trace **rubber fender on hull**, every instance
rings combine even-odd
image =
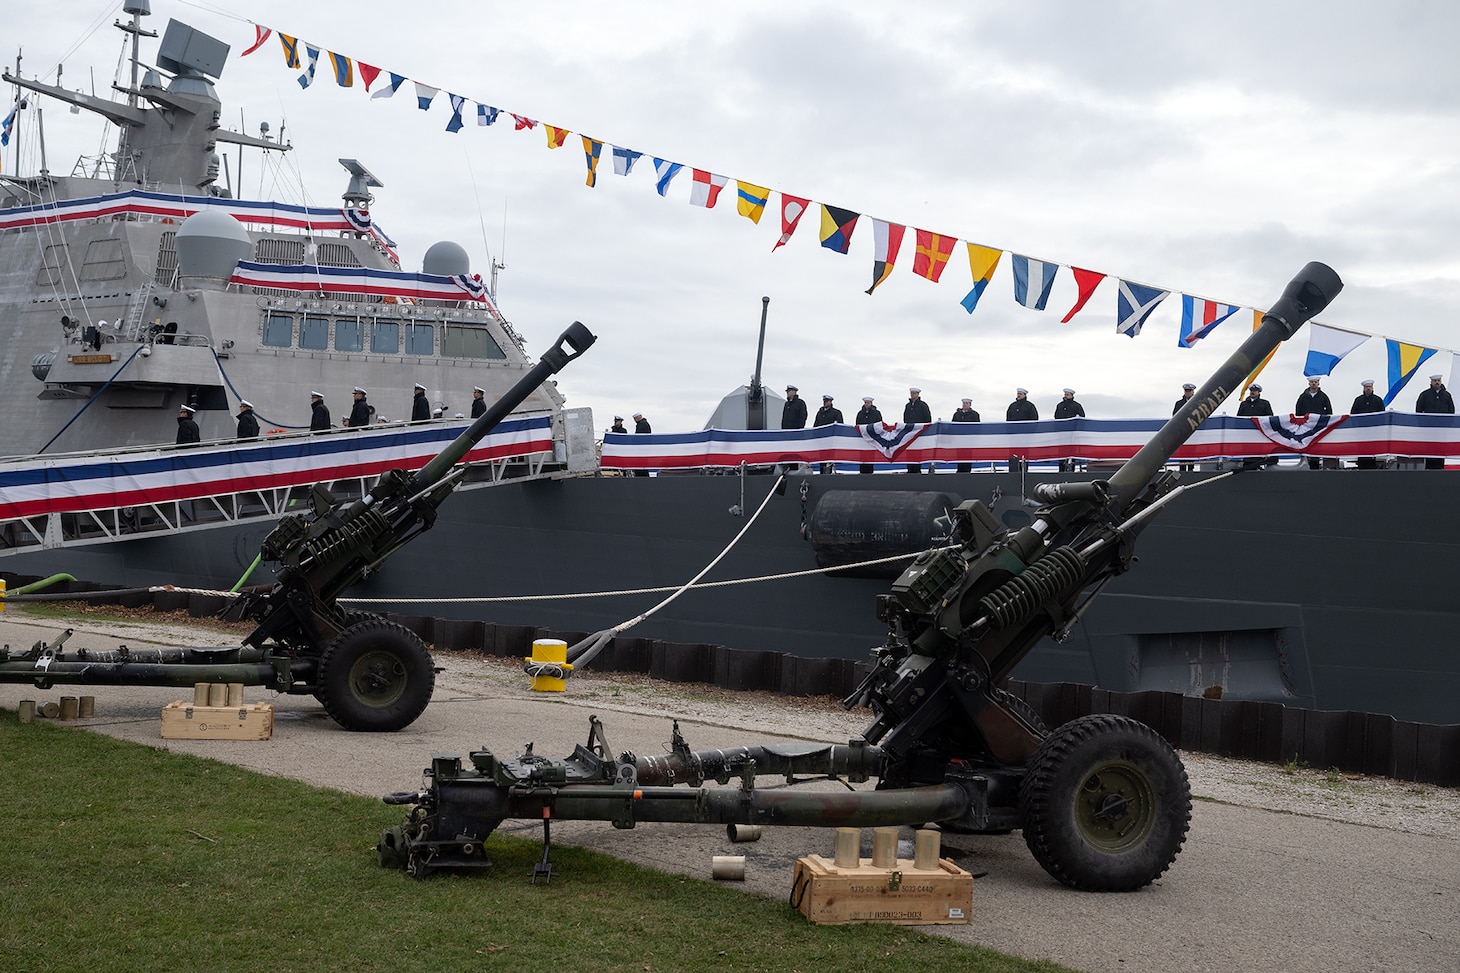
[[[963,500],[956,494],[930,491],[830,490],[821,497],[811,517],[810,536],[818,567],[833,567],[904,554],[918,553],[931,546],[935,538],[946,532],[946,524],[939,526],[938,519],[947,517]],[[906,561],[849,570],[848,575],[861,577],[896,578],[906,566]]]

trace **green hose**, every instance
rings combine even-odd
[[[241,589],[249,577],[259,564],[261,560],[261,551],[230,590],[235,593]]]
[[[73,582],[77,580],[71,574],[59,573],[12,590],[7,593],[13,595],[23,595],[38,591],[57,583],[66,582]]]

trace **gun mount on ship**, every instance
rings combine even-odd
[[[435,869],[489,866],[481,843],[508,817],[544,820],[544,856],[534,875],[549,874],[550,819],[602,820],[627,829],[642,821],[805,826],[873,826],[934,822],[952,831],[995,833],[1021,828],[1035,858],[1055,879],[1080,890],[1125,891],[1144,887],[1168,869],[1184,842],[1190,822],[1190,788],[1183,765],[1171,747],[1149,727],[1123,716],[1089,715],[1050,731],[1028,706],[999,686],[1044,635],[1065,636],[1106,581],[1132,567],[1135,538],[1156,512],[1183,490],[1166,461],[1274,349],[1329,304],[1344,286],[1334,270],[1315,261],[1294,278],[1254,332],[1140,451],[1108,480],[1042,485],[1034,523],[1012,533],[976,500],[957,507],[950,544],[922,553],[878,602],[878,615],[890,625],[887,643],[873,652],[870,671],[844,705],[870,707],[875,717],[861,737],[844,746],[758,746],[692,752],[675,723],[672,750],[666,756],[611,755],[599,721],[592,717],[588,742],[563,761],[532,755],[503,760],[487,749],[434,757],[421,790],[386,795],[386,803],[412,805],[405,822],[380,836],[379,862],[422,877]],[[827,794],[756,785],[758,774],[785,778],[878,781],[876,789]]]
[[[55,684],[159,685],[191,686],[198,682],[244,683],[286,693],[315,695],[335,722],[350,730],[395,731],[412,723],[424,711],[434,689],[435,671],[426,645],[410,630],[372,614],[347,611],[336,602],[342,593],[374,571],[397,550],[433,526],[438,509],[466,474],[461,460],[541,384],[587,350],[597,338],[583,324],[574,321],[530,371],[419,471],[388,470],[365,497],[349,502],[337,500],[322,483],[311,491],[312,513],[285,515],[261,544],[261,559],[278,565],[270,590],[245,596],[232,611],[259,624],[239,645],[172,649],[64,650],[68,634],[19,654],[0,649],[0,682],[32,683],[43,689]]]

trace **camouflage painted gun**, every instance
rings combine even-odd
[[[1085,716],[1050,732],[1028,706],[998,687],[1044,635],[1063,636],[1106,581],[1129,568],[1139,530],[1182,489],[1164,465],[1210,414],[1242,384],[1268,354],[1333,300],[1343,283],[1328,266],[1311,262],[1289,285],[1258,328],[1148,444],[1106,481],[1046,485],[1032,525],[1011,532],[977,500],[958,507],[951,545],[924,552],[878,601],[879,616],[889,623],[889,639],[845,705],[870,707],[875,717],[861,738],[843,746],[691,751],[675,728],[673,753],[666,757],[613,756],[595,719],[587,743],[564,761],[527,754],[507,761],[485,749],[433,761],[422,790],[388,795],[387,802],[413,806],[405,822],[382,836],[378,848],[382,865],[405,868],[418,877],[436,869],[485,866],[481,842],[507,817],[545,821],[542,873],[548,873],[549,819],[604,820],[625,828],[641,821],[840,826],[937,823],[946,830],[988,833],[1022,829],[1030,850],[1049,873],[1071,887],[1103,891],[1133,890],[1147,885],[1169,867],[1185,840],[1190,818],[1190,785],[1177,754],[1149,727],[1123,716]],[[878,780],[876,789],[830,794],[757,786],[757,776]],[[705,787],[710,780],[739,787]]]

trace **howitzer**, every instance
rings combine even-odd
[[[466,474],[457,464],[542,383],[588,349],[597,339],[582,323],[574,322],[528,372],[443,450],[414,473],[396,468],[383,473],[365,496],[353,501],[337,500],[322,483],[311,490],[311,513],[283,516],[261,545],[261,559],[278,565],[271,588],[243,597],[229,613],[258,622],[241,645],[181,649],[66,652],[62,647],[69,631],[50,644],[38,643],[19,657],[0,651],[0,682],[33,682],[42,689],[58,683],[189,686],[203,681],[264,685],[281,692],[315,695],[335,722],[351,730],[394,731],[410,724],[424,711],[434,689],[435,669],[426,645],[410,630],[371,614],[345,611],[336,601],[345,590],[379,568],[390,555],[434,524],[437,510]]]
[[[666,757],[612,756],[596,718],[587,743],[564,761],[526,755],[503,761],[486,749],[434,761],[422,790],[386,796],[387,802],[414,805],[404,824],[383,834],[378,849],[382,865],[404,867],[418,877],[435,869],[486,865],[481,842],[507,817],[544,819],[544,858],[538,872],[549,872],[547,822],[553,817],[611,821],[618,828],[641,821],[858,826],[936,822],[946,830],[990,833],[1022,829],[1031,852],[1051,876],[1072,887],[1103,891],[1133,890],[1147,885],[1167,869],[1184,843],[1190,820],[1190,789],[1184,768],[1172,748],[1149,727],[1123,716],[1087,715],[1050,732],[1028,705],[999,688],[1014,667],[1046,634],[1062,639],[1106,581],[1131,567],[1136,537],[1159,509],[1182,491],[1166,463],[1207,417],[1244,382],[1266,356],[1336,297],[1343,284],[1330,267],[1310,262],[1285,290],[1258,328],[1154,438],[1107,480],[1036,487],[1040,505],[1030,526],[1011,532],[978,500],[958,506],[948,544],[922,553],[878,600],[878,615],[890,626],[886,644],[873,651],[870,670],[844,705],[870,707],[875,717],[859,739],[843,746],[691,751],[675,726],[673,751]],[[877,781],[876,788],[827,795],[756,786],[757,774]],[[738,779],[739,788],[702,786]]]

